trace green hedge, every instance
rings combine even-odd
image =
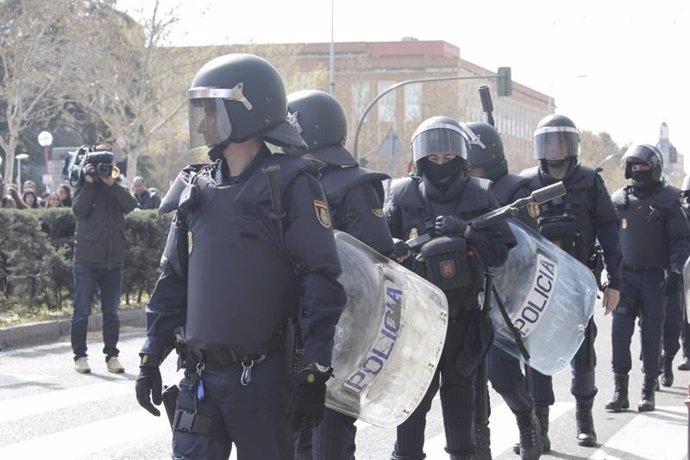
[[[72,275],[72,259],[76,219],[70,208],[30,210],[0,209],[0,312],[9,310],[18,305],[31,308],[44,307],[55,309],[71,307],[73,282]],[[169,216],[160,217],[156,211],[135,211],[128,215],[126,221],[126,235],[128,246],[124,269],[123,295],[127,304],[133,299],[140,302],[144,293],[150,293],[159,274],[159,262],[170,223]]]

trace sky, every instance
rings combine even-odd
[[[620,146],[635,143],[657,144],[660,123],[668,123],[670,141],[690,160],[690,4],[687,0],[658,0],[651,2],[627,2],[608,0],[581,0],[577,2],[562,2],[550,0],[420,0],[253,0],[246,2],[223,0],[196,0],[192,2],[176,0],[160,0],[164,12],[178,5],[180,20],[170,40],[173,45],[328,42],[365,41],[397,41],[406,36],[422,40],[443,40],[459,47],[462,58],[494,71],[500,66],[511,66],[513,80],[556,98],[556,112],[569,116],[582,131],[608,132]],[[117,0],[117,6],[136,17],[153,0]]]

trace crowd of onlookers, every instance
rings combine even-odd
[[[0,178],[0,187],[1,197],[0,208],[29,209],[51,208],[68,207],[72,206],[72,187],[67,183],[60,184],[54,192],[46,192],[40,195],[36,184],[30,180],[25,180],[20,191],[16,184],[4,184]],[[160,198],[155,188],[147,188],[144,179],[140,176],[133,178],[131,192],[137,199],[138,205],[138,209],[157,209],[160,204]]]
[[[59,185],[56,191],[39,194],[35,182],[28,180],[22,184],[21,190],[14,184],[4,184],[2,191],[1,208],[31,209],[48,208],[71,207],[72,203],[72,190],[67,183]]]

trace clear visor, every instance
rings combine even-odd
[[[223,99],[215,98],[199,98],[189,100],[189,113],[190,147],[193,150],[198,149],[203,147],[210,148],[230,138],[232,131],[232,126],[227,113]]]
[[[538,160],[561,160],[579,155],[579,137],[576,129],[569,127],[550,127],[548,128],[543,128],[535,132],[534,138],[535,158]]]
[[[451,153],[466,159],[467,157],[465,140],[459,131],[455,129],[431,129],[421,133],[412,140],[412,148],[415,161],[434,154],[442,154]]]

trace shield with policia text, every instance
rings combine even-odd
[[[443,292],[434,285],[398,264],[390,260],[346,233],[336,231],[336,239],[342,270],[339,280],[345,288],[348,296],[348,303],[337,325],[333,353],[334,377],[328,382],[326,403],[327,407],[377,426],[390,428],[399,425],[414,411],[426,392],[437,367],[443,349],[448,319],[447,301]]]

